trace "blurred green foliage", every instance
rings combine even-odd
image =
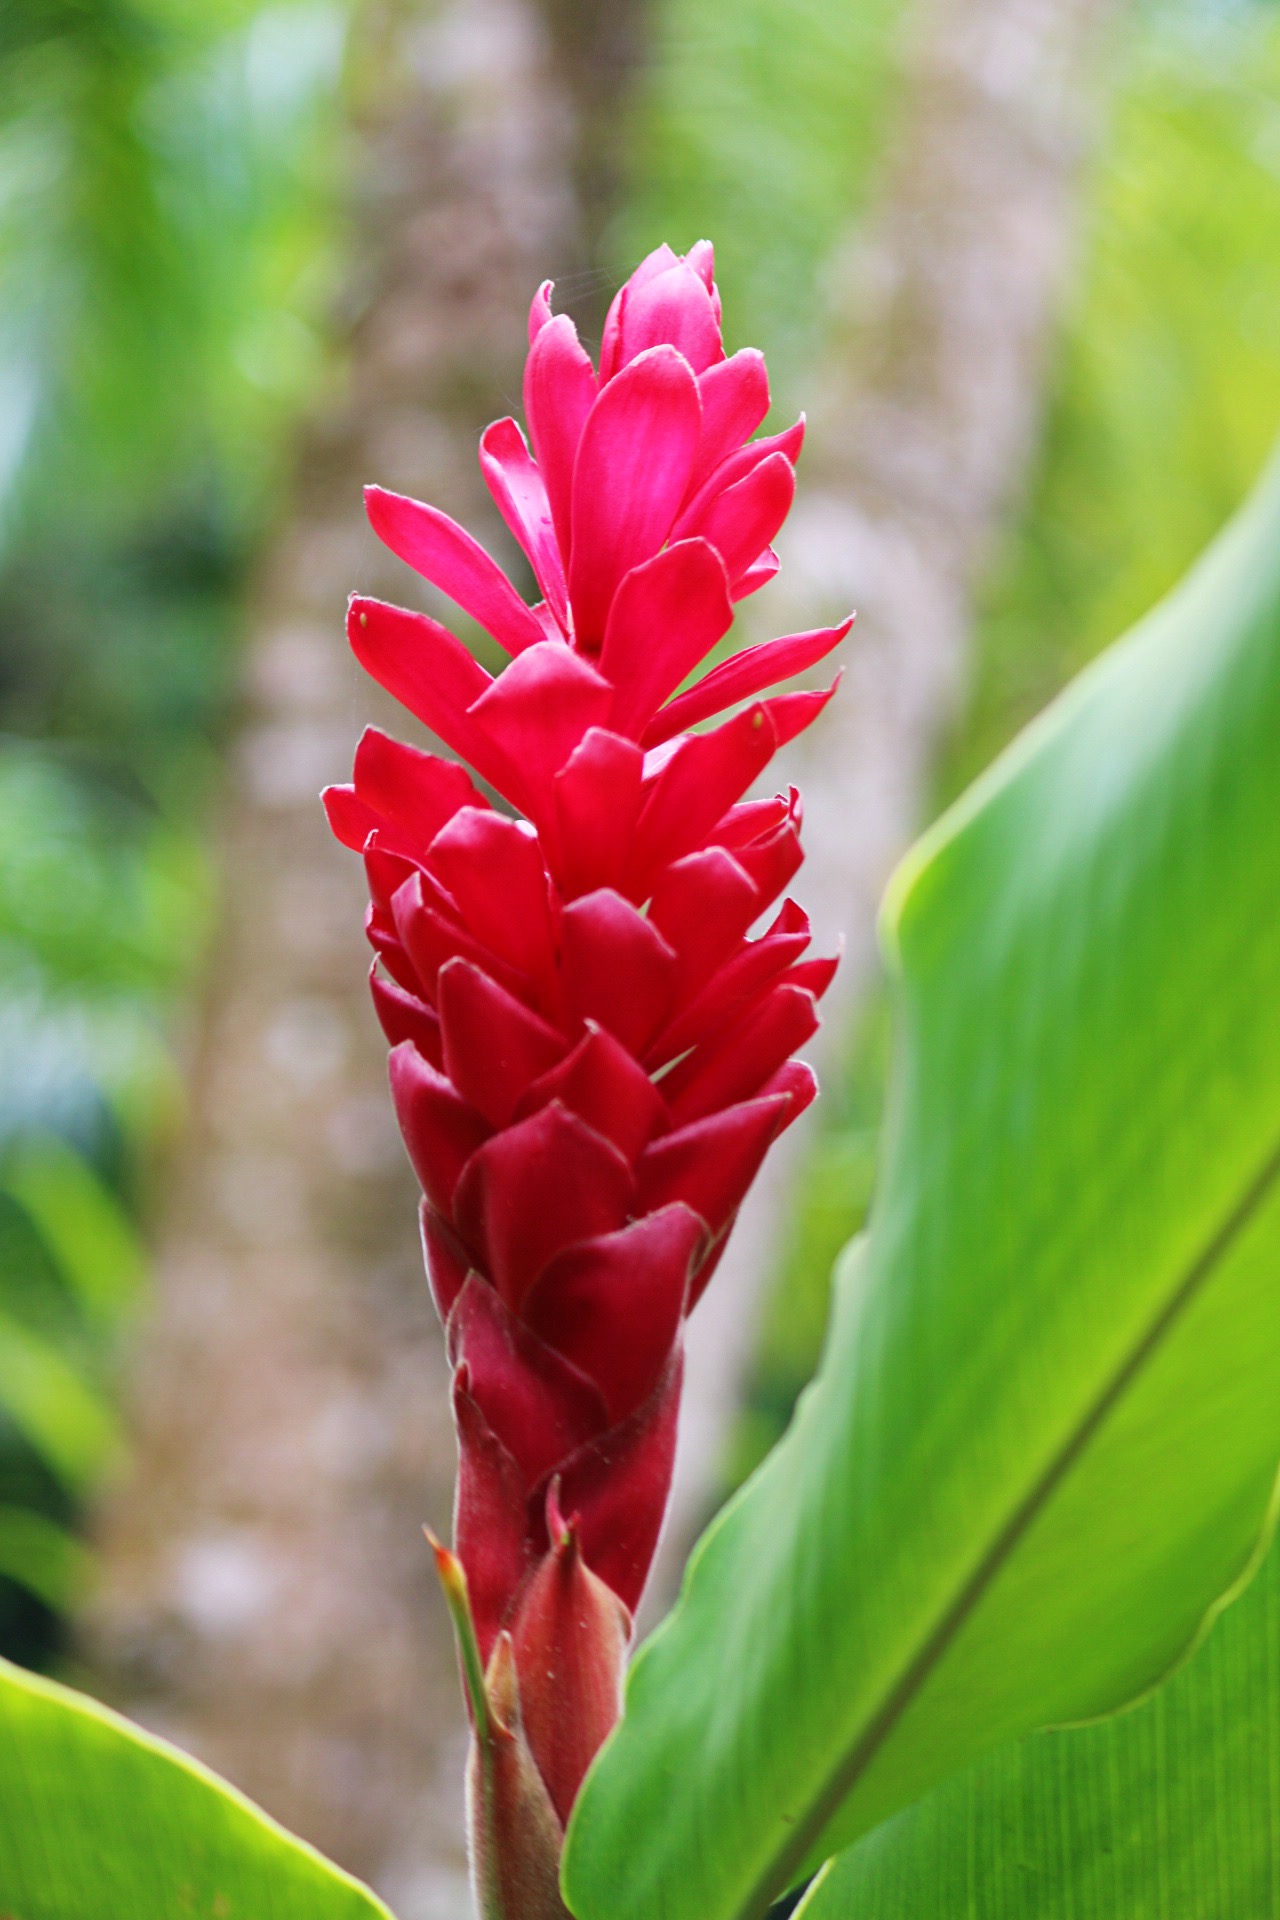
[[[862,1014],[843,1073],[828,1075],[823,1085],[822,1126],[817,1130],[793,1200],[789,1232],[776,1278],[765,1300],[757,1354],[743,1409],[732,1430],[724,1471],[728,1487],[736,1487],[758,1466],[786,1428],[800,1391],[814,1373],[827,1325],[830,1277],[837,1254],[864,1223],[872,1195],[882,1100],[888,1065],[890,1031],[886,996],[876,993]]]
[[[1205,6],[1189,0],[1170,0],[1142,14],[1132,30],[1120,92],[1087,198],[1079,280],[1064,324],[1041,452],[1026,499],[984,584],[977,611],[971,696],[963,719],[941,756],[934,801],[938,808],[956,794],[1072,675],[1169,588],[1246,494],[1280,426],[1280,20],[1270,5]],[[728,1485],[738,1485],[777,1440],[817,1362],[826,1321],[829,1275],[839,1250],[862,1225],[870,1196],[887,1058],[888,1009],[878,994],[866,1014],[843,1077],[829,1076],[811,1157],[801,1180],[747,1398],[724,1468]]]
[[[824,275],[862,203],[892,110],[900,0],[860,0],[857,5],[804,0],[657,0],[652,68],[634,120],[633,190],[615,225],[610,251],[621,269],[664,240],[682,251],[704,234],[714,238],[730,348],[755,343],[767,347],[775,393],[789,400],[822,333]]]
[[[317,138],[336,89],[345,17],[332,0],[290,0],[267,8],[240,0],[21,0],[6,13],[0,73],[0,250],[6,285],[0,323],[0,701],[8,726],[101,743],[153,784],[190,758],[191,735],[213,731],[229,684],[227,633],[236,585],[278,481],[286,444],[279,428],[314,383],[322,358],[315,325],[325,294],[327,191],[334,143]]]
[[[135,1221],[143,1156],[174,1105],[177,1089],[164,1038],[164,1016],[175,988],[186,978],[208,922],[209,876],[194,836],[110,787],[96,785],[37,747],[10,743],[0,753],[0,1645],[29,1659],[46,1659],[55,1642],[57,1613],[80,1590],[85,1557],[71,1531],[86,1497],[119,1450],[109,1382],[116,1334],[141,1285],[144,1262]]]
[[[1027,503],[986,583],[980,606],[974,688],[968,714],[940,770],[941,798],[958,791],[1062,684],[1171,586],[1244,496],[1274,438],[1280,415],[1280,21],[1271,5],[1211,7],[1173,0],[1150,13],[1139,33],[1109,141],[1097,168],[1083,241],[1085,268],[1066,322],[1043,450]]]
[[[137,1227],[146,1166],[178,1098],[167,1034],[209,928],[213,890],[201,819],[230,698],[241,592],[286,470],[290,423],[325,371],[321,339],[330,282],[346,7],[330,0],[11,0],[0,16],[0,1643],[0,1652],[44,1663],[56,1647],[58,1613],[82,1582],[85,1560],[73,1530],[84,1500],[119,1448],[110,1390],[114,1339],[145,1268]]]

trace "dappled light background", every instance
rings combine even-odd
[[[780,1434],[820,1348],[831,1259],[863,1219],[873,1185],[890,1022],[874,959],[873,904],[895,857],[1066,679],[1167,589],[1246,492],[1280,423],[1280,18],[1265,0],[218,0],[214,0],[10,0],[0,16],[0,1654],[84,1685],[182,1740],[383,1891],[404,1920],[442,1920],[463,1910],[459,1769],[463,1732],[446,1629],[416,1527],[446,1526],[453,1461],[443,1358],[417,1265],[412,1184],[391,1125],[361,964],[361,876],[328,842],[315,797],[380,708],[345,660],[340,626],[348,588],[436,606],[362,531],[358,487],[368,478],[432,497],[511,558],[474,471],[474,433],[516,399],[526,299],[547,273],[588,334],[634,260],[657,243],[714,238],[730,348],[758,343],[770,357],[777,429],[805,406],[812,425],[782,577],[745,614],[735,639],[859,614],[843,693],[807,751],[811,862],[796,891],[849,955],[820,1049],[825,1099],[760,1189],[696,1334],[678,1497],[651,1611],[668,1602],[693,1533]]]

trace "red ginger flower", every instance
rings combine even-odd
[[[705,1287],[764,1152],[817,1091],[811,1069],[790,1057],[811,1034],[835,961],[806,958],[808,918],[788,899],[762,935],[748,936],[801,864],[799,796],[744,800],[776,749],[814,719],[834,690],[756,697],[829,653],[851,623],[751,646],[677,691],[732,625],[732,605],[777,571],[770,543],[790,506],[803,427],[752,440],[770,405],[763,357],[750,349],[725,357],[709,243],[680,258],[663,246],[642,263],[612,303],[597,375],[569,317],[552,315],[549,282],[534,298],[523,393],[533,452],[513,419],[495,422],[480,440],[483,475],[545,595],[532,609],[470,534],[432,507],[370,487],[368,515],[385,544],[473,616],[513,658],[496,679],[435,619],[362,598],[351,601],[348,635],[363,666],[518,812],[496,809],[459,766],[368,730],[356,754],[354,783],[325,795],[333,831],[367,860],[375,1005],[390,1042],[395,1107],[422,1190],[427,1270],[448,1337],[460,1455],[456,1531],[483,1661],[511,1634],[525,1735],[562,1823],[593,1752],[616,1717],[619,1671],[669,1494],[680,1386],[682,1322]],[[733,706],[740,710],[708,732],[689,729]]]

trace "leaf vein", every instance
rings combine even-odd
[[[1280,1140],[1156,1314],[1006,1522],[950,1606],[849,1750],[842,1756],[810,1812],[797,1825],[770,1871],[756,1884],[739,1910],[738,1920],[762,1920],[778,1893],[789,1884],[842,1801],[847,1797],[948,1650],[1025,1535],[1184,1312],[1195,1299],[1280,1180]]]

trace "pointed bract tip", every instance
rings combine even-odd
[[[437,1572],[442,1586],[450,1598],[459,1597],[465,1603],[468,1597],[465,1572],[456,1555],[440,1541],[431,1528],[424,1524],[423,1532],[434,1555]]]
[[[551,298],[555,283],[548,279],[542,282],[533,296],[528,317],[528,343],[532,345],[541,331],[552,319]]]
[[[714,245],[709,239],[703,238],[695,242],[685,257],[686,264],[696,272],[710,291],[714,283]]]
[[[459,1558],[436,1537],[430,1528],[424,1525],[423,1531],[434,1555],[437,1574],[451,1617],[461,1665],[466,1696],[477,1738],[484,1741],[490,1738],[490,1709],[465,1570]]]
[[[560,1504],[561,1479],[557,1474],[551,1481],[547,1490],[545,1513],[548,1536],[553,1547],[563,1549],[576,1542],[577,1513],[566,1520]]]

